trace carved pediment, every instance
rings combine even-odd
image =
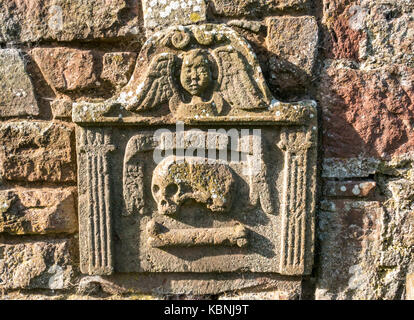
[[[164,124],[170,120],[200,121],[212,119],[226,121],[235,117],[245,117],[247,121],[259,119],[273,121],[302,122],[311,113],[309,105],[305,102],[293,104],[279,102],[272,95],[267,86],[256,56],[248,42],[234,30],[225,25],[204,24],[188,26],[175,26],[154,34],[144,45],[138,58],[133,75],[129,82],[117,95],[103,102],[97,103],[75,102],[73,116],[75,122],[95,122],[112,120],[123,122],[147,121],[153,123],[160,119]]]

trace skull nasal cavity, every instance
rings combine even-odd
[[[178,189],[178,186],[175,184],[169,184],[166,189],[166,194],[167,196],[171,196],[177,193]]]

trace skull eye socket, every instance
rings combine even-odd
[[[177,193],[178,189],[178,186],[175,184],[169,184],[166,189],[166,196],[172,196]]]
[[[153,191],[154,193],[158,193],[159,189],[160,189],[158,185],[153,185]]]

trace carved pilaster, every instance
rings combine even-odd
[[[82,137],[82,145],[80,148],[81,157],[85,158],[87,177],[87,182],[88,212],[86,216],[88,220],[80,223],[80,231],[87,240],[87,248],[82,248],[81,254],[83,256],[81,268],[82,272],[90,274],[110,274],[114,272],[113,259],[113,253],[111,237],[112,232],[111,211],[111,204],[110,175],[108,166],[108,154],[116,149],[115,146],[110,144],[110,136],[102,131],[98,130],[84,130]]]
[[[308,194],[311,182],[308,176],[313,174],[313,170],[308,168],[308,161],[309,151],[313,144],[311,131],[297,131],[284,129],[281,134],[281,139],[278,145],[284,152],[284,168],[283,177],[284,183],[282,201],[281,245],[280,266],[281,274],[292,275],[298,275],[307,273],[308,266],[306,264],[306,250],[313,250],[313,237],[309,235],[307,226],[313,225],[313,207]]]

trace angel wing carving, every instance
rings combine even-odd
[[[174,70],[177,57],[171,53],[161,53],[153,59],[149,67],[148,72],[143,83],[140,84],[132,94],[133,98],[131,101],[127,101],[126,109],[130,111],[144,111],[155,107],[163,103],[167,103],[171,97],[177,93],[173,78]]]
[[[246,63],[240,58],[240,53],[230,46],[216,48],[212,53],[216,60],[219,67],[219,74],[217,82],[218,87],[217,91],[221,92],[224,99],[229,103],[232,108],[248,110],[266,108],[267,105],[264,100],[263,95],[256,83],[249,75],[249,73],[246,69]]]

